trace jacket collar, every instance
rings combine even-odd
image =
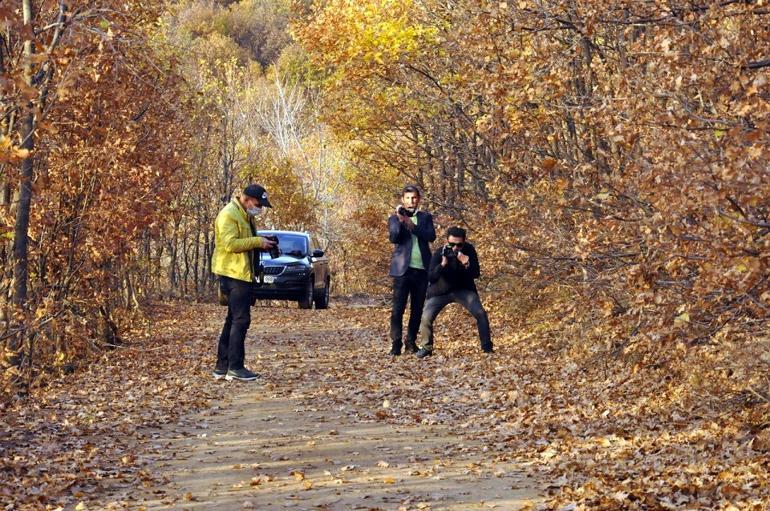
[[[235,204],[235,206],[247,222],[249,221],[249,217],[248,214],[242,206],[239,201],[238,198],[233,198],[231,202]]]

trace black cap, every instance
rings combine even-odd
[[[264,207],[273,208],[268,198],[267,192],[264,187],[258,184],[249,184],[243,191],[243,195],[245,195],[260,200],[262,206]]]

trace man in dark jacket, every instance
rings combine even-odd
[[[421,344],[416,356],[420,358],[432,355],[433,349],[433,324],[440,311],[449,304],[455,302],[459,303],[474,316],[477,322],[482,352],[492,353],[493,349],[488,318],[479,297],[474,280],[480,276],[480,268],[477,254],[473,245],[466,241],[466,231],[459,227],[450,227],[447,232],[447,244],[433,253],[429,267],[427,298],[421,320]]]
[[[406,350],[413,353],[417,351],[416,340],[428,282],[427,271],[430,259],[430,250],[429,243],[434,241],[436,237],[431,213],[418,210],[421,197],[419,189],[414,185],[405,186],[402,192],[402,203],[388,220],[390,242],[395,244],[390,267],[390,275],[393,279],[393,298],[391,315],[390,336],[392,343],[390,355],[397,356],[401,354],[402,344],[402,325],[407,299],[410,299],[410,314],[405,345]]]

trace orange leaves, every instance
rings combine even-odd
[[[208,346],[193,347],[176,321],[182,318],[176,313],[173,318],[157,315],[156,324],[165,334],[155,340],[139,333],[144,329],[140,323],[134,324],[135,334],[129,338],[132,344],[95,363],[80,353],[75,364],[79,372],[65,375],[59,385],[41,389],[33,385],[34,397],[27,401],[3,402],[0,417],[0,429],[8,442],[0,454],[0,466],[10,471],[8,477],[0,478],[0,492],[5,504],[16,503],[18,507],[39,507],[41,494],[47,498],[46,502],[69,502],[73,508],[81,498],[89,503],[87,509],[106,509],[104,505],[92,506],[93,498],[101,498],[93,480],[114,477],[136,489],[146,485],[151,476],[143,469],[149,452],[162,453],[156,441],[148,442],[140,426],[172,422],[184,408],[191,409],[204,405],[217,391],[210,388],[192,389],[180,374],[164,367],[171,359],[162,353],[174,353],[176,367],[185,366],[194,372],[202,356],[208,353]],[[157,360],[137,355],[152,353],[143,347],[148,342],[160,350],[152,351],[165,360]],[[193,321],[196,314],[183,313],[183,317]],[[34,442],[25,441],[30,435],[36,437]]]
[[[414,6],[414,19],[437,30],[441,37],[421,40],[423,47],[409,56],[398,69],[362,58],[362,53],[324,54],[310,36],[303,39],[326,65],[366,71],[327,85],[339,108],[332,108],[345,133],[366,147],[365,160],[402,168],[404,177],[420,175],[431,187],[436,207],[475,227],[474,235],[488,240],[492,275],[523,272],[537,285],[550,278],[585,286],[587,301],[605,293],[657,309],[643,329],[652,335],[665,335],[678,314],[661,304],[688,304],[699,320],[676,322],[681,335],[696,338],[718,329],[728,302],[741,315],[768,317],[756,303],[766,290],[759,276],[767,275],[766,230],[770,183],[767,178],[767,72],[743,68],[746,59],[759,60],[757,49],[770,36],[768,28],[751,15],[752,6],[739,4],[703,11],[678,3],[683,18],[700,20],[694,33],[661,21],[671,14],[655,4],[604,3],[578,2],[571,11],[558,2],[535,3],[506,1],[480,7],[466,2],[447,10],[439,1]],[[354,16],[331,29],[345,40],[370,28],[363,16]],[[487,211],[471,199],[480,187],[491,194],[492,213],[468,217],[467,211]],[[617,25],[623,11],[633,20],[646,20],[644,34]],[[395,101],[377,101],[367,108],[373,90],[386,90],[396,83]],[[521,254],[499,248],[500,240],[516,239],[526,249]],[[550,179],[564,182],[558,193],[545,193],[541,186]],[[304,34],[331,35],[310,21]],[[390,133],[403,124],[415,127],[408,137]],[[718,218],[725,208],[735,210],[725,222]],[[751,288],[751,305],[741,297]]]
[[[56,135],[59,131],[55,124],[51,122],[47,121],[41,121],[36,124],[37,131],[45,132],[51,135]]]
[[[338,307],[310,315],[295,309],[260,307],[260,335],[250,338],[249,363],[264,376],[257,394],[207,378],[206,360],[213,360],[215,339],[225,312],[216,305],[159,304],[147,319],[153,326],[149,335],[134,336],[115,353],[38,396],[39,407],[21,403],[5,408],[1,420],[10,441],[0,460],[10,477],[0,480],[0,492],[19,508],[36,499],[40,471],[48,484],[46,497],[74,505],[73,496],[93,509],[107,508],[104,486],[115,491],[112,477],[126,486],[126,506],[146,504],[136,490],[143,487],[167,504],[195,502],[208,509],[225,502],[255,509],[287,509],[301,501],[307,507],[318,505],[330,490],[339,509],[352,509],[362,501],[374,508],[426,509],[476,505],[506,510],[512,499],[533,501],[525,509],[615,509],[636,503],[641,508],[718,508],[728,496],[737,508],[761,509],[770,503],[770,483],[765,465],[768,446],[765,403],[728,413],[715,390],[733,388],[747,375],[726,376],[724,352],[744,342],[736,339],[695,350],[618,330],[607,348],[585,342],[604,331],[590,329],[595,320],[564,313],[576,304],[557,292],[516,328],[504,311],[491,316],[497,351],[491,358],[479,353],[473,318],[454,304],[437,320],[435,357],[421,360],[405,355],[384,364],[389,307],[365,297],[337,300]],[[196,492],[175,483],[180,479],[206,481],[210,491]],[[209,398],[240,391],[232,403],[209,408]],[[172,460],[172,471],[164,473],[158,457]],[[109,483],[100,488],[89,485],[97,476]],[[168,475],[172,486],[155,487]],[[497,295],[484,294],[484,301],[497,302]],[[746,419],[754,425],[747,431],[739,421]],[[190,416],[183,412],[202,408],[202,413]],[[388,400],[387,414],[378,416]]]
[[[549,171],[550,171],[555,167],[557,163],[556,159],[549,157],[547,157],[542,160],[541,164],[544,170]]]
[[[29,222],[29,317],[21,318],[34,340],[30,353],[37,362],[34,368],[22,370],[23,378],[33,383],[50,379],[50,375],[72,371],[73,362],[107,342],[112,345],[125,317],[116,309],[136,302],[135,295],[125,300],[120,297],[128,272],[137,268],[131,261],[144,238],[142,228],[163,221],[168,199],[176,190],[185,129],[178,121],[183,115],[174,86],[173,71],[159,54],[160,48],[135,21],[149,11],[137,4],[105,3],[105,16],[116,19],[117,24],[131,23],[131,34],[99,50],[98,17],[67,17],[58,45],[48,53],[57,24],[22,27],[13,20],[4,32],[0,94],[0,164],[6,174],[7,193],[14,197],[19,182],[17,169],[34,157],[31,208]],[[55,21],[60,2],[36,2],[34,22],[47,24]],[[6,240],[14,236],[8,227],[14,225],[18,201],[14,198],[5,209],[2,232]],[[37,53],[25,53],[23,38],[32,37]],[[25,140],[28,116],[33,116],[33,134]],[[4,379],[1,394],[15,390]],[[0,17],[7,15],[5,1],[0,8]],[[13,261],[7,260],[5,270],[10,272]],[[20,15],[20,5],[13,14]]]

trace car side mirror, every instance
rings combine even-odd
[[[324,251],[320,249],[314,249],[312,253],[312,257],[315,258],[320,258],[324,256]]]

